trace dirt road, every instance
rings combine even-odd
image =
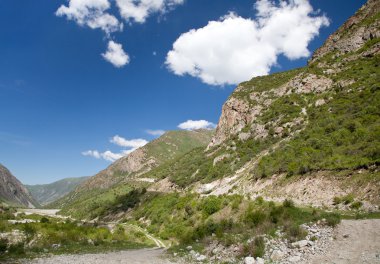
[[[139,250],[132,250],[116,252],[93,254],[71,255],[64,255],[56,256],[48,258],[42,258],[31,260],[26,261],[28,262],[23,262],[23,264],[65,264],[107,264],[176,264],[168,260],[163,257],[164,253],[164,249],[141,249]]]
[[[315,264],[333,263],[336,264],[351,264],[380,263],[380,219],[375,219],[371,220],[343,220],[342,222],[335,231],[335,240],[332,241],[324,255],[315,255],[310,261],[310,263]]]

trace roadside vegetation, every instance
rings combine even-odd
[[[112,231],[106,226],[94,223],[88,223],[79,221],[65,220],[56,218],[21,214],[15,215],[16,210],[9,208],[4,208],[0,214],[0,234],[2,234],[0,241],[0,260],[23,258],[31,258],[48,254],[60,254],[69,253],[74,254],[81,253],[110,251],[153,246],[153,243],[142,232],[119,225],[115,227]],[[22,223],[26,218],[30,223]],[[8,220],[16,221],[15,223]]]

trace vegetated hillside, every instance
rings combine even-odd
[[[23,184],[15,177],[11,173],[7,168],[0,164],[0,201],[12,206],[18,206],[34,208],[36,206],[38,206],[38,204],[33,198]]]
[[[380,58],[379,1],[370,0],[317,50],[306,67],[256,78],[240,84],[223,106],[222,113],[214,136],[206,149],[201,146],[174,155],[164,162],[151,162],[145,157],[136,170],[120,175],[129,175],[123,183],[114,184],[112,188],[102,192],[102,196],[94,196],[94,192],[87,192],[85,197],[73,193],[60,203],[66,213],[76,213],[80,201],[89,208],[95,209],[91,215],[82,214],[82,216],[95,217],[98,212],[106,216],[107,202],[135,187],[146,187],[148,191],[163,192],[193,192],[218,195],[227,194],[243,194],[253,198],[259,196],[276,201],[291,198],[299,204],[323,207],[327,206],[348,209],[352,205],[370,210],[377,210],[380,203],[380,173],[378,167],[380,160],[380,79],[379,68]],[[119,179],[121,163],[129,164],[136,154],[117,162],[99,174],[99,178]],[[91,180],[96,183],[97,176]],[[166,147],[172,146],[166,143]]]
[[[107,168],[84,182],[68,195],[49,205],[52,208],[59,208],[64,207],[68,212],[73,213],[79,208],[81,208],[80,214],[90,213],[95,217],[98,212],[97,208],[102,208],[102,205],[114,200],[116,196],[124,194],[131,189],[130,185],[137,186],[147,186],[151,181],[143,176],[152,169],[168,161],[173,160],[195,148],[201,147],[203,150],[210,141],[215,130],[198,130],[192,131],[182,130],[180,131],[169,131],[160,137],[150,142],[146,145],[136,150],[127,156],[116,161]]]
[[[339,223],[340,215],[323,211],[327,208],[360,218],[365,212],[376,211],[378,216],[380,201],[380,76],[379,72],[380,58],[380,1],[369,0],[367,4],[362,8],[320,48],[305,67],[252,79],[239,85],[224,105],[215,135],[207,147],[196,147],[186,153],[172,158],[149,170],[127,180],[101,192],[66,200],[62,212],[79,218],[120,220],[140,225],[152,233],[181,247],[183,254],[188,244],[217,262],[221,254],[228,254],[228,263],[237,263],[245,256],[265,257],[266,261],[272,261],[273,248],[266,249],[268,240],[275,240],[289,246],[290,242],[306,239],[309,245],[319,240],[310,229],[310,222],[318,223],[319,232]],[[276,257],[290,262],[307,263],[299,254],[293,257],[286,253],[291,251],[292,246],[280,248],[282,255]],[[196,258],[200,256],[189,251]]]
[[[24,185],[29,191],[33,197],[37,200],[39,204],[44,205],[53,202],[66,195],[75,189],[79,185],[89,177],[79,177],[77,178],[66,178],[49,184],[31,185]]]

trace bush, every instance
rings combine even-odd
[[[293,225],[289,227],[286,230],[287,235],[290,241],[298,241],[304,239],[307,235],[307,231],[302,228],[298,225]]]
[[[283,203],[283,206],[286,208],[293,208],[295,206],[294,202],[290,199],[285,199]]]
[[[44,217],[42,217],[40,221],[42,223],[49,223],[50,221],[48,218]]]
[[[220,199],[216,196],[210,196],[206,198],[205,198],[201,205],[201,209],[204,213],[207,216],[211,215],[217,212],[221,209],[221,199]]]
[[[326,222],[328,226],[334,227],[340,223],[341,219],[340,215],[336,214],[327,214],[329,215],[325,216]]]
[[[255,258],[260,257],[260,258],[264,256],[265,252],[265,242],[263,238],[264,237],[256,237],[254,241],[254,244],[253,255]]]
[[[7,251],[7,247],[8,241],[6,239],[0,239],[0,255],[4,253],[5,253],[6,249]]]
[[[357,210],[364,204],[360,201],[356,201],[354,202],[350,205],[351,210],[352,209]]]

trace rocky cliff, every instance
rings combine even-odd
[[[307,116],[304,110],[289,123],[281,127],[276,125],[281,118],[281,112],[272,127],[269,123],[258,122],[260,118],[273,104],[278,98],[295,94],[320,94],[330,90],[334,85],[347,86],[352,85],[355,80],[349,79],[343,79],[338,83],[333,82],[338,72],[342,71],[345,63],[364,57],[378,56],[380,52],[380,44],[378,40],[380,36],[380,21],[379,17],[380,1],[376,0],[370,0],[350,18],[333,34],[327,39],[323,46],[316,50],[309,62],[309,69],[301,69],[262,77],[255,78],[250,81],[240,84],[223,106],[221,116],[214,136],[207,149],[218,145],[235,135],[244,140],[249,137],[258,138],[265,138],[270,127],[274,128],[275,133],[281,135],[284,129],[304,121]],[[317,107],[326,100],[321,100],[315,103]],[[246,126],[250,126],[250,131],[243,131]],[[340,63],[340,59],[345,60]],[[273,81],[274,77],[278,80]]]
[[[11,173],[8,169],[0,164],[0,200],[8,204],[18,206],[23,206],[31,208],[35,208],[34,207],[39,204],[34,200],[29,192],[21,182],[15,177]]]

